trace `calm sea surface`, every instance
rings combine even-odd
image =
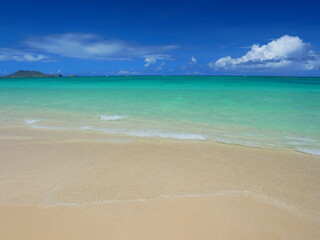
[[[84,77],[68,78],[0,79],[0,124],[4,127],[24,127],[42,129],[92,131],[140,137],[172,138],[184,140],[192,139],[199,140],[211,140],[219,142],[244,145],[252,147],[269,147],[288,148],[315,155],[320,155],[320,78],[284,77],[233,77],[199,76],[134,76],[130,77]]]

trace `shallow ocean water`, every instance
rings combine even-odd
[[[122,77],[89,77],[59,78],[15,79],[0,79],[0,122],[2,126],[21,126],[39,129],[93,131],[106,133],[140,137],[172,138],[182,140],[211,140],[224,143],[237,144],[253,147],[269,147],[288,148],[314,155],[320,155],[320,78],[284,77],[189,76],[126,76]]]

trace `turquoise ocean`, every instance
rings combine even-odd
[[[0,79],[0,123],[2,128],[17,127],[40,129],[74,131],[89,131],[133,137],[173,139],[182,140],[213,141],[229,144],[237,144],[251,147],[286,148],[314,155],[320,155],[320,78],[286,77],[252,77],[218,76],[125,76],[121,77],[81,77]]]

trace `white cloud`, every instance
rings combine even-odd
[[[192,65],[197,64],[197,59],[195,57],[191,57],[191,60],[189,64]]]
[[[162,54],[159,54],[155,55],[151,55],[145,56],[144,62],[145,61],[146,63],[144,65],[144,67],[149,67],[149,66],[154,64],[158,61],[156,60],[174,60],[168,55]]]
[[[2,70],[4,71],[0,70],[0,75],[7,75],[8,73],[8,71],[6,70]]]
[[[40,51],[66,57],[86,59],[129,59],[137,57],[149,57],[149,55],[158,55],[176,48],[178,47],[174,45],[154,46],[143,46],[125,42],[124,41],[104,40],[99,36],[94,34],[72,33],[68,33],[64,34],[51,35],[35,38],[30,38],[23,43],[30,48]]]
[[[293,67],[297,69],[307,70],[311,70],[316,68],[320,66],[320,54],[309,50],[310,45],[302,41],[303,40],[296,36],[291,36],[285,35],[264,45],[260,46],[256,44],[251,46],[251,49],[243,56],[239,58],[232,58],[231,56],[227,56],[219,59],[216,61],[209,63],[209,67],[216,69],[264,69],[287,68]]]
[[[43,61],[47,59],[48,59],[48,57],[42,54],[31,53],[29,52],[13,49],[7,48],[0,48],[0,61],[20,61],[18,62],[26,61],[28,62]]]
[[[205,69],[203,65],[199,63],[196,57],[192,56],[189,62],[186,64],[182,66],[180,66],[181,74],[193,75],[202,74]]]
[[[144,65],[144,67],[149,67],[151,65],[156,63],[157,61],[157,59],[153,57],[146,57],[144,61],[146,62]]]
[[[123,69],[118,72],[114,74],[116,75],[139,75],[139,72],[126,70]]]

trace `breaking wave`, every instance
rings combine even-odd
[[[24,119],[24,122],[28,124],[31,124],[36,123],[41,121],[41,119]]]
[[[124,119],[129,117],[126,116],[114,115],[113,115],[100,115],[100,120],[105,121],[112,121]]]

